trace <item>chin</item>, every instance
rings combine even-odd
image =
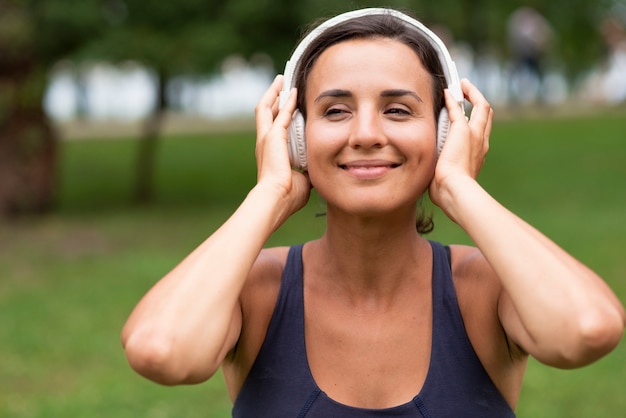
[[[373,196],[370,192],[369,196],[356,196],[344,195],[340,201],[335,201],[335,204],[328,203],[328,212],[337,211],[356,217],[369,218],[390,217],[394,219],[401,217],[404,212],[413,217],[416,213],[417,201],[414,199],[401,200],[397,197],[387,196]]]

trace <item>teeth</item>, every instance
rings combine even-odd
[[[349,166],[345,164],[342,164],[338,165],[338,167],[345,170],[348,169],[353,169],[368,170],[375,169],[383,167],[396,168],[400,166],[402,164],[396,163],[392,164],[386,165],[380,165],[371,166],[367,165],[363,166],[353,165],[355,166]]]
[[[340,165],[338,166],[342,169],[349,169],[347,168],[355,169],[368,170],[375,169],[383,167],[386,167],[395,168],[399,166],[399,164],[390,164],[392,165],[384,166],[352,166],[348,167],[347,165]]]

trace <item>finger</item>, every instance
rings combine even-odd
[[[486,126],[484,134],[485,140],[488,141],[490,137],[493,123],[494,111],[492,108],[489,113],[487,126]]]
[[[277,113],[276,117],[274,118],[270,127],[264,135],[257,138],[256,147],[257,164],[260,169],[263,165],[265,154],[276,156],[283,152],[286,157],[288,156],[287,146],[288,136],[288,130],[296,104],[297,91],[293,87],[281,108]]]
[[[277,75],[273,82],[260,99],[255,109],[256,117],[256,126],[257,136],[260,138],[264,137],[267,132],[271,129],[274,119],[276,113],[278,100],[282,86],[283,80],[283,75]]]
[[[467,89],[467,97],[473,107],[472,109],[470,121],[470,126],[482,140],[486,151],[489,146],[489,140],[491,132],[494,112],[492,107],[477,87],[472,84],[469,80],[465,79],[461,82]]]
[[[286,129],[289,125],[291,121],[292,117],[297,105],[297,88],[292,88],[286,101],[283,106],[279,111],[274,122],[275,125]]]
[[[267,133],[262,139],[257,141],[257,147],[265,148],[265,142],[273,143],[273,140],[282,139],[282,147],[284,147],[286,152],[286,145],[288,138],[288,130],[296,105],[297,92],[295,88],[292,88],[284,104],[274,119],[271,127]]]
[[[492,113],[491,105],[489,103],[477,87],[472,84],[469,80],[463,79],[461,82],[462,89],[465,96],[472,106],[472,109],[469,122],[471,126],[480,130],[480,131],[484,131],[489,123]]]
[[[452,123],[456,122],[460,120],[465,120],[465,115],[461,107],[452,94],[448,89],[445,89],[444,92],[445,103],[447,108],[450,122]]]

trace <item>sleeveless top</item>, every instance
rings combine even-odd
[[[328,397],[317,385],[309,368],[305,344],[304,323],[302,245],[290,248],[275,309],[263,344],[233,407],[233,418],[325,418],[330,417],[353,418],[382,417],[459,418],[500,418],[515,417],[514,413],[491,380],[479,360],[466,333],[457,300],[445,246],[431,241],[433,253],[432,297],[433,305],[431,358],[428,372],[422,389],[411,401],[395,407],[380,409],[364,409],[341,404]]]

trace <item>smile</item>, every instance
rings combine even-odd
[[[348,163],[339,165],[340,168],[355,177],[361,179],[375,179],[400,166],[400,164],[393,162],[381,160],[364,160],[360,161],[355,161]]]

